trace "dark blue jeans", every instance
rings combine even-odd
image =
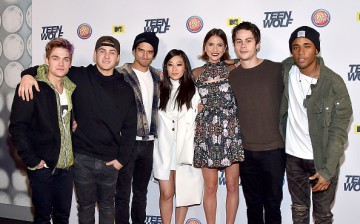
[[[147,200],[148,184],[151,176],[153,161],[153,141],[136,141],[130,162],[120,170],[117,183],[115,204],[116,210],[116,224],[129,224],[129,208],[131,189],[132,188],[133,195],[131,207],[131,219],[133,224],[144,224],[146,217],[146,210]]]
[[[248,224],[281,224],[281,202],[283,198],[283,186],[285,167],[285,151],[283,148],[276,149],[265,151],[254,151],[244,150],[244,154],[245,160],[240,163],[240,175],[242,187],[247,207],[247,214]]]
[[[303,159],[287,154],[287,160],[286,169],[288,184],[289,191],[291,196],[292,204],[292,218],[294,224],[309,224],[310,220],[309,213],[311,205],[311,201],[310,197],[312,196],[313,210],[313,216],[315,224],[325,224],[332,223],[333,219],[333,215],[331,211],[331,206],[334,201],[336,190],[338,180],[333,180],[328,189],[324,191],[317,192],[311,193],[311,189],[309,181],[309,177],[315,174],[316,172],[313,160],[309,160]]]
[[[77,199],[79,224],[91,224],[95,223],[95,205],[98,204],[99,212],[99,224],[113,224],[115,216],[114,207],[114,200],[116,184],[118,174],[118,170],[114,167],[105,165],[106,161],[99,160],[82,154],[75,154],[74,176],[75,190]]]
[[[51,218],[54,224],[65,224],[69,223],[69,217],[70,213],[73,189],[73,179],[72,170],[58,169],[53,170],[48,168],[42,168],[42,169],[31,171],[33,170],[28,170],[27,172],[29,179],[32,192],[32,201],[35,209],[34,224],[50,224]]]

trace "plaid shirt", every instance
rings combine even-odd
[[[143,137],[144,141],[146,138],[147,140],[149,135],[157,136],[157,130],[156,132],[157,127],[158,107],[160,92],[159,93],[160,79],[159,72],[154,68],[150,66],[149,69],[153,79],[154,90],[152,107],[151,120],[150,128],[148,127],[149,123],[147,119],[142,99],[142,95],[139,81],[135,73],[131,67],[131,63],[127,63],[117,69],[120,73],[124,75],[124,80],[130,84],[134,91],[137,108],[137,136]]]

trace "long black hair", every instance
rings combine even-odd
[[[163,76],[164,78],[162,83],[160,86],[160,104],[159,109],[165,111],[166,111],[166,106],[169,100],[172,86],[169,75],[168,76],[167,65],[168,61],[175,56],[179,56],[183,59],[185,66],[184,75],[179,79],[180,85],[176,99],[176,103],[179,110],[183,107],[181,106],[185,104],[188,110],[191,106],[191,100],[195,93],[195,86],[192,77],[192,71],[190,63],[188,58],[186,54],[181,50],[175,49],[171,49],[168,53],[165,58],[163,64]]]

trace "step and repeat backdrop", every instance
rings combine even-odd
[[[262,30],[261,50],[257,56],[275,61],[281,61],[289,56],[288,40],[293,30],[302,25],[310,26],[320,31],[321,53],[326,65],[342,76],[349,90],[353,105],[354,112],[349,129],[349,140],[342,161],[336,200],[333,209],[336,224],[359,223],[360,217],[358,210],[360,199],[360,100],[358,96],[360,92],[360,40],[360,2],[354,1],[318,0],[291,1],[279,0],[268,1],[264,0],[253,1],[233,0],[214,1],[196,0],[168,1],[164,0],[146,1],[123,1],[115,0],[93,1],[67,0],[58,1],[50,0],[16,1],[7,0],[0,2],[0,38],[0,113],[1,117],[0,124],[1,149],[0,158],[0,203],[12,205],[31,206],[28,196],[26,175],[16,166],[16,156],[9,156],[11,145],[7,140],[7,132],[8,118],[14,89],[20,78],[20,71],[31,64],[28,58],[32,56],[32,64],[36,65],[44,62],[44,47],[49,40],[59,36],[69,39],[75,46],[73,65],[79,66],[93,63],[93,53],[96,40],[103,35],[112,35],[121,42],[121,59],[119,65],[133,61],[132,46],[135,36],[144,31],[156,32],[160,40],[158,55],[151,65],[156,68],[161,69],[163,59],[169,50],[176,48],[184,50],[187,54],[193,67],[201,66],[204,62],[197,58],[202,52],[202,42],[207,32],[213,28],[222,28],[228,36],[231,57],[235,58],[231,38],[231,28],[242,21],[252,21]],[[149,187],[146,223],[161,223],[158,201],[159,197],[158,185],[154,182],[150,182]],[[225,200],[226,196],[225,173],[220,171],[219,176],[217,223],[225,223]],[[202,205],[189,208],[186,223],[206,223]],[[291,223],[290,198],[285,180],[284,185],[284,199],[282,205],[283,223]],[[240,192],[240,202],[236,223],[246,223],[246,206],[239,181]],[[76,202],[74,198],[71,216],[71,223],[77,223]],[[9,16],[16,19],[8,20]]]

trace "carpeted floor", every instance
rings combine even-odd
[[[2,218],[0,216],[0,224],[31,224],[32,222],[25,221],[12,219]]]

